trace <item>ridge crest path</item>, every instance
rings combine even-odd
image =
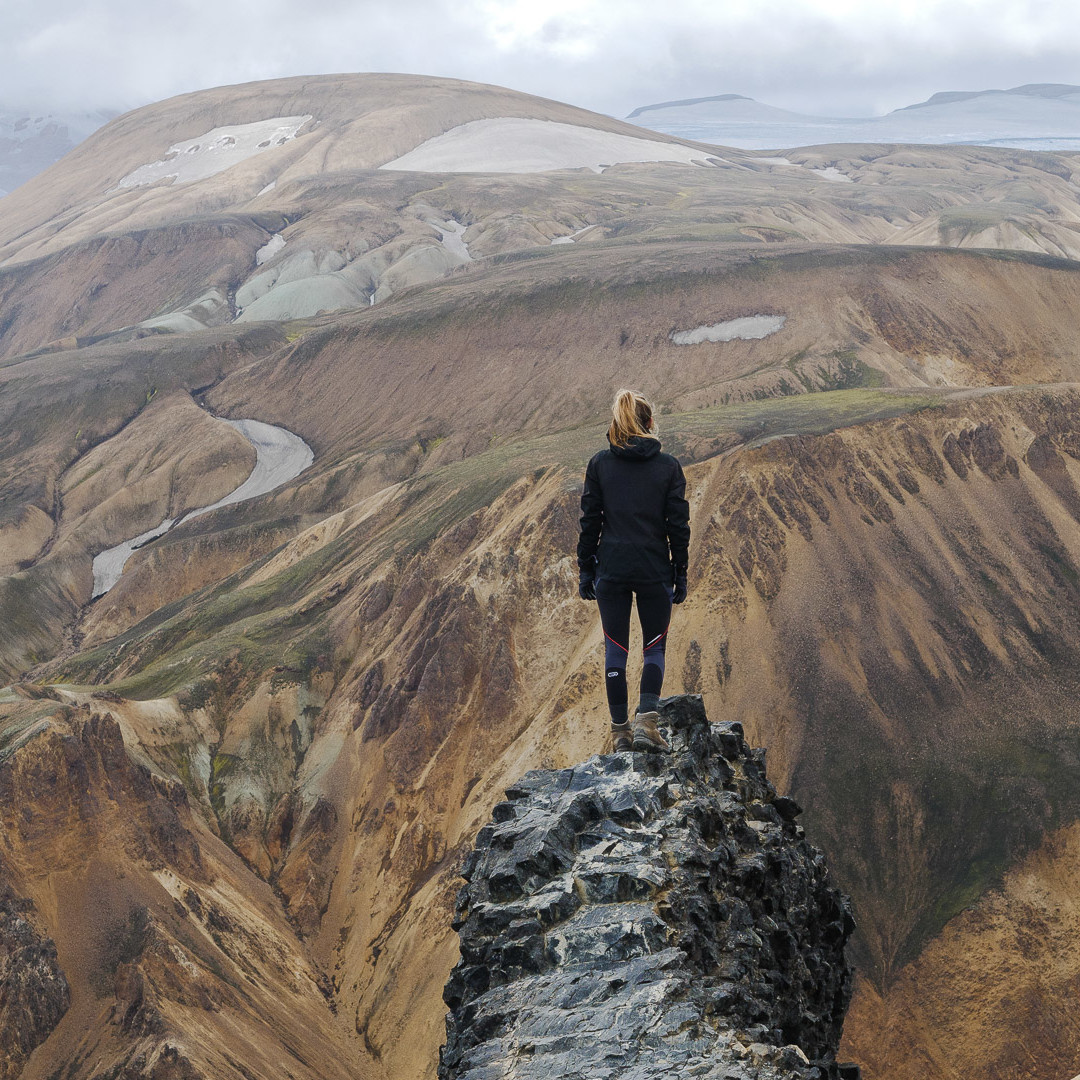
[[[440,1054],[439,1080],[580,1080],[649,1080],[676,1075],[732,1080],[813,1080],[858,1077],[857,1067],[834,1062],[853,979],[843,949],[854,927],[847,898],[832,886],[823,855],[804,839],[795,801],[778,795],[764,774],[764,751],[749,748],[738,723],[710,724],[699,696],[679,696],[661,704],[661,724],[673,747],[672,756],[627,752],[598,756],[567,770],[530,772],[507,792],[464,863],[455,923],[462,955],[446,986],[447,1041]]]

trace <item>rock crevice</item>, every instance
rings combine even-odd
[[[462,955],[446,986],[447,1040],[440,1059],[439,1080],[653,1078],[675,1074],[735,1080],[856,1076],[857,1069],[834,1062],[853,979],[843,948],[854,926],[847,899],[831,885],[824,857],[805,840],[794,801],[778,795],[765,776],[763,751],[749,748],[738,723],[709,724],[699,697],[677,697],[663,703],[662,718],[675,752],[670,756],[627,753],[599,756],[568,770],[531,772],[507,792],[465,863],[455,922]]]

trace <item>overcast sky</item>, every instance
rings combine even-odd
[[[733,92],[796,111],[851,116],[876,115],[925,98],[935,91],[1005,88],[1029,82],[1080,82],[1080,4],[1070,0],[907,0],[902,10],[865,0],[448,0],[100,0],[0,0],[0,106],[131,107],[195,89],[265,78],[346,71],[396,71],[448,76],[499,84],[622,116],[641,104]]]

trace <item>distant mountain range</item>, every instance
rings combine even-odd
[[[749,149],[781,148],[842,143],[918,143],[991,145],[1040,150],[1080,150],[1080,86],[1061,84],[1030,84],[1006,90],[937,92],[927,100],[896,110],[882,117],[846,118],[812,116],[777,108],[735,93],[659,103],[636,108],[627,118],[647,127],[682,138]]]
[[[0,105],[0,197],[45,169],[117,114],[119,110],[101,109],[76,113],[66,113],[15,109]]]

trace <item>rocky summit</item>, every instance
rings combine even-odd
[[[581,1080],[645,1080],[674,1075],[736,1080],[858,1077],[859,1069],[834,1061],[853,981],[843,948],[855,925],[845,896],[832,886],[823,855],[805,840],[795,801],[778,795],[765,776],[764,751],[748,747],[739,723],[710,724],[699,696],[679,696],[661,704],[661,725],[673,748],[671,756],[628,752],[598,756],[570,769],[532,771],[505,793],[464,864],[455,920],[462,955],[446,986],[447,1040],[441,1054],[439,1080]]]

